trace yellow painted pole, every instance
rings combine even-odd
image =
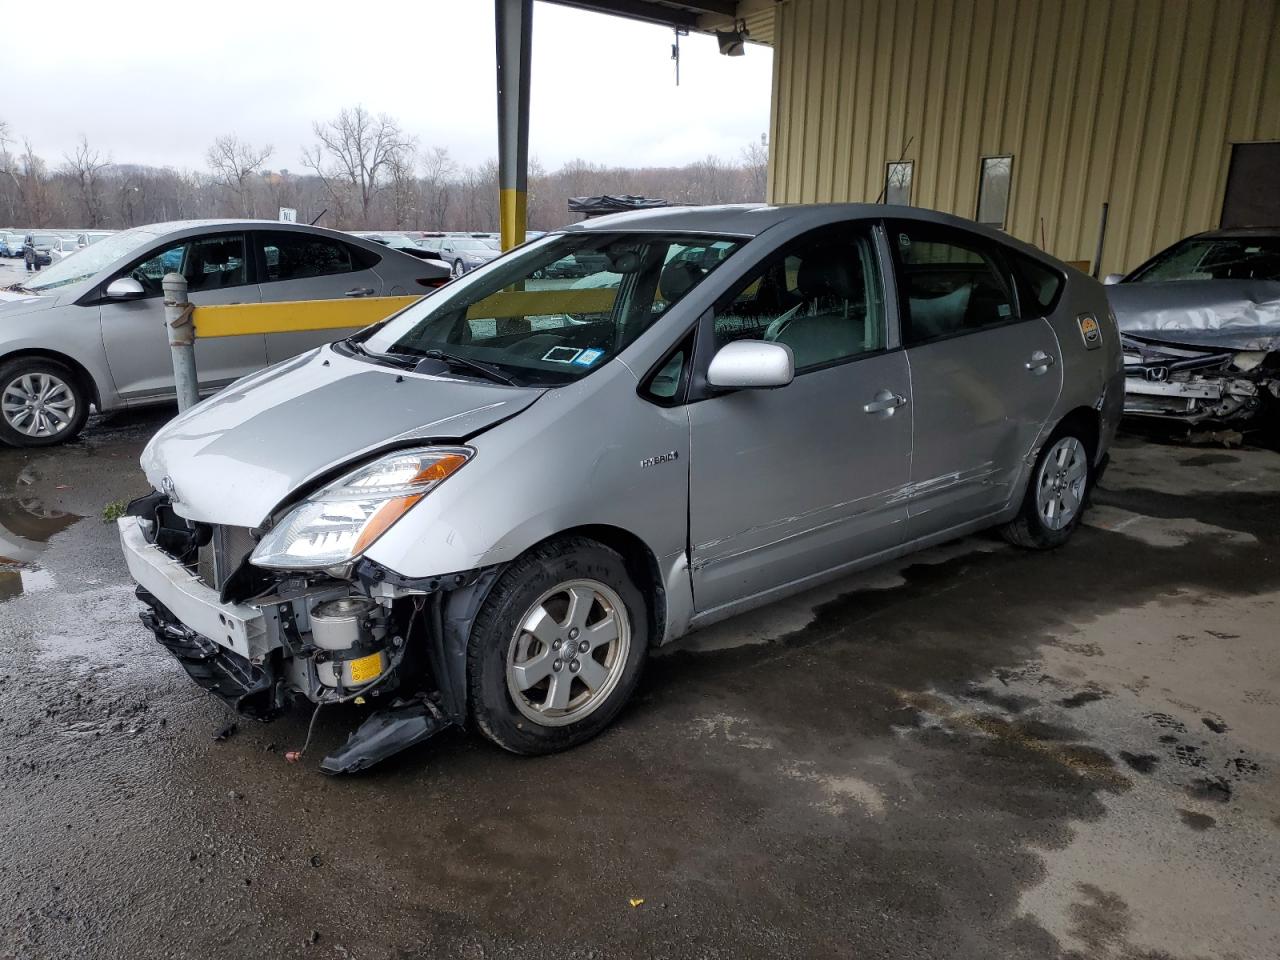
[[[501,245],[504,252],[524,242],[527,218],[527,186],[532,0],[495,0],[495,16],[497,56],[497,98],[499,145],[499,204]]]

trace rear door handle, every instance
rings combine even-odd
[[[1055,363],[1055,357],[1047,354],[1042,351],[1036,351],[1030,360],[1026,362],[1025,367],[1028,371],[1043,373]]]
[[[905,405],[907,401],[905,397],[888,390],[881,390],[875,396],[873,400],[863,405],[863,412],[869,414],[877,414],[885,417],[891,416],[898,407]]]
[[[346,291],[344,296],[351,297],[360,297],[373,295],[375,292],[373,288],[364,287],[366,288],[352,288]]]

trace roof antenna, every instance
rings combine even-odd
[[[671,58],[675,64],[675,84],[678,88],[680,84],[680,60],[681,56],[680,43],[680,37],[689,35],[689,29],[678,26],[674,28],[675,41],[672,45],[671,50]]]

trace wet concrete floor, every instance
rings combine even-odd
[[[987,535],[966,539],[709,629],[652,660],[639,697],[607,734],[572,752],[540,760],[508,756],[474,736],[452,735],[357,779],[325,779],[313,762],[344,739],[357,714],[322,714],[309,763],[286,765],[283,752],[301,744],[307,717],[292,715],[264,727],[244,720],[226,741],[213,739],[230,718],[144,632],[104,506],[144,491],[135,458],[164,413],[108,417],[68,448],[0,456],[0,660],[0,958],[850,957],[1079,958],[1276,958],[1280,949],[1280,454],[1258,450],[1207,451],[1124,440],[1086,524],[1062,551],[1024,554]]]

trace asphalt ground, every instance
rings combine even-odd
[[[141,626],[107,506],[145,491],[136,456],[171,410],[94,417],[80,442],[36,453],[0,448],[0,621],[0,958],[482,957],[917,958],[1276,958],[1280,947],[1280,453],[1121,441],[1085,524],[1061,551],[1028,555],[988,535],[967,538],[714,627],[653,658],[636,701],[601,738],[570,752],[538,760],[507,755],[473,734],[448,735],[362,776],[330,780],[314,764],[359,721],[358,708],[323,713],[307,760],[292,766],[283,755],[303,742],[307,716],[294,713],[266,726],[244,720],[222,741],[230,712],[196,687]]]

